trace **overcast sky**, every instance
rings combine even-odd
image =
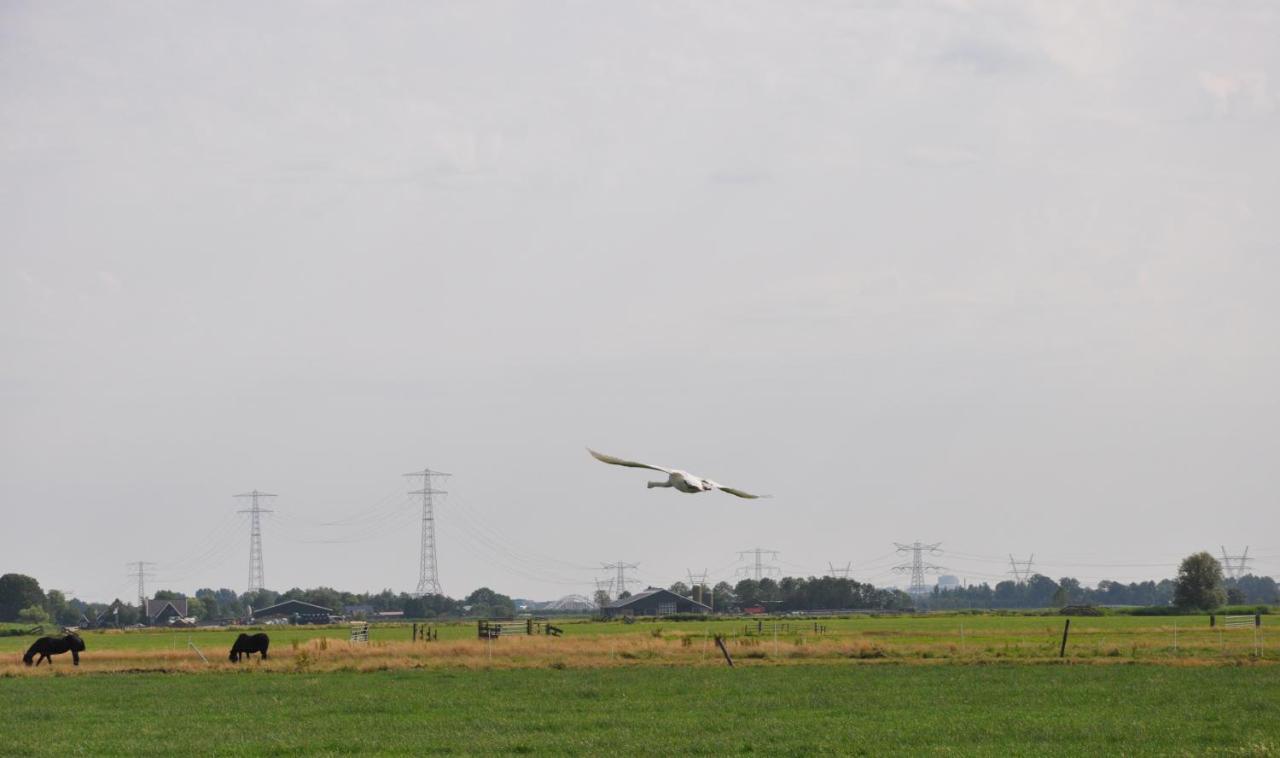
[[[1051,576],[1130,580],[1170,576],[1189,551],[1250,548],[1258,573],[1280,574],[1280,406],[1280,7],[1273,3],[909,3],[74,2],[3,0],[0,12],[0,566],[93,600],[132,596],[126,561],[156,561],[151,588],[246,587],[249,527],[232,495],[255,488],[278,494],[264,528],[266,585],[409,591],[417,584],[419,514],[401,474],[428,466],[453,473],[438,509],[440,582],[455,597],[484,584],[516,597],[591,594],[601,561],[634,561],[639,582],[668,585],[693,568],[733,582],[740,549],[774,548],[783,574],[813,575],[852,561],[858,579],[895,584],[893,542],[942,542],[934,562],[971,581],[1004,579],[1011,551]],[[755,501],[644,488],[650,472],[601,465],[583,447],[684,469],[775,498]]]

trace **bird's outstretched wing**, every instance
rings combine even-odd
[[[649,469],[669,474],[671,474],[672,470],[658,466],[637,462],[629,461],[603,454],[587,448],[588,452],[595,458],[600,461],[609,464],[630,467]]]
[[[736,496],[741,498],[752,499],[770,498],[772,495],[756,495],[734,488],[724,486],[714,483],[712,483],[715,488],[719,490]]]

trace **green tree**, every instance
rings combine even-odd
[[[749,607],[754,606],[759,603],[762,598],[759,582],[753,579],[743,579],[734,586],[732,591],[738,602],[742,607]]]
[[[686,597],[690,596],[691,592],[689,587],[683,581],[677,581],[669,587],[669,591],[681,596]]]
[[[1174,605],[1184,609],[1212,610],[1226,603],[1226,593],[1223,586],[1223,573],[1221,565],[1212,555],[1206,552],[1200,552],[1184,558],[1180,565],[1174,591]]]
[[[261,609],[266,608],[277,603],[280,596],[277,592],[267,589],[263,589],[250,593],[244,593],[239,599],[242,607],[245,608],[247,614],[247,608]]]
[[[227,588],[220,588],[214,594],[218,611],[218,618],[238,618],[245,615],[245,607],[237,594],[234,590]]]
[[[200,601],[204,611],[203,615],[198,617],[204,619],[218,619],[221,615],[217,595],[212,588],[202,588],[195,590],[194,599]]]
[[[712,591],[713,601],[712,606],[716,611],[721,612],[729,611],[737,607],[737,598],[734,593],[733,587],[725,581],[721,581],[715,585]]]
[[[50,589],[46,594],[45,608],[51,618],[59,624],[69,626],[78,623],[80,613],[68,603],[64,593],[55,589]]]
[[[1241,590],[1245,594],[1245,603],[1270,604],[1268,605],[1280,604],[1280,588],[1272,577],[1264,576],[1257,576],[1249,574],[1235,580],[1231,584]]]
[[[21,622],[27,624],[46,624],[51,623],[51,619],[46,611],[41,606],[33,605],[19,611],[17,619]]]
[[[496,592],[486,587],[482,587],[470,593],[463,601],[472,607],[468,614],[474,616],[515,616],[515,603],[510,597]]]
[[[31,606],[44,607],[46,599],[37,580],[29,576],[13,573],[0,576],[0,621],[17,621],[20,611]]]

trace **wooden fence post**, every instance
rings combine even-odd
[[[1068,618],[1065,622],[1063,634],[1060,649],[1060,658],[1065,657],[1065,648],[1067,643],[1070,624],[1070,619]]]
[[[729,667],[734,667],[734,663],[721,635],[717,634],[715,637],[715,642],[723,654]]]

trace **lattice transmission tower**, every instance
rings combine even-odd
[[[911,578],[908,593],[914,595],[928,595],[929,589],[925,582],[925,574],[945,571],[946,567],[925,563],[923,557],[926,553],[931,554],[939,554],[938,546],[942,543],[926,544],[917,541],[909,545],[898,543],[894,543],[898,552],[910,552],[912,556],[911,562],[893,568],[894,572],[903,573],[910,572]]]
[[[137,561],[126,564],[133,569],[130,573],[130,578],[137,578],[137,590],[140,612],[145,614],[146,610],[145,578],[153,576],[151,572],[147,570],[146,566],[154,566],[155,562],[141,561]]]
[[[1247,575],[1250,571],[1248,564],[1251,560],[1248,556],[1248,547],[1247,545],[1242,554],[1236,555],[1228,555],[1225,546],[1221,546],[1223,561],[1223,568],[1229,579],[1235,580]]]
[[[1012,574],[1017,584],[1025,584],[1028,579],[1032,576],[1032,569],[1034,562],[1034,553],[1025,561],[1016,560],[1010,553],[1009,558],[1011,569],[1008,573]]]
[[[763,576],[780,575],[781,571],[776,565],[764,563],[764,556],[771,556],[775,561],[780,551],[756,547],[748,550],[739,551],[739,560],[749,556],[753,557],[752,563],[738,569],[737,574],[751,576],[755,581],[759,582]]]
[[[273,512],[260,507],[259,498],[277,497],[276,495],[255,490],[233,496],[239,498],[251,498],[251,507],[238,512],[243,513],[249,513],[251,517],[250,544],[250,561],[249,576],[247,592],[251,593],[265,589],[263,552],[261,534],[260,514]]]
[[[614,586],[617,593],[616,597],[620,597],[626,590],[626,570],[638,568],[638,564],[619,561],[611,564],[601,564],[604,569],[616,571]]]
[[[443,591],[439,582],[433,496],[447,494],[447,491],[434,488],[433,478],[448,478],[451,474],[425,468],[421,471],[405,474],[406,477],[419,477],[423,480],[421,489],[410,491],[409,495],[422,495],[422,514],[419,577],[415,594],[418,598],[427,595],[444,595]]]
[[[852,570],[851,561],[846,563],[843,567],[838,567],[829,561],[829,571],[827,575],[833,578],[849,579],[851,575]]]

